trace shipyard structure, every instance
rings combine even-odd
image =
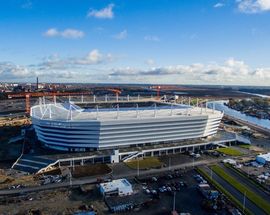
[[[134,102],[124,103],[115,103],[108,105],[101,104],[88,107],[83,107],[73,103],[55,103],[57,102],[45,103],[41,102],[31,108],[31,114],[32,122],[38,138],[46,147],[64,151],[92,151],[106,149],[118,149],[131,147],[146,146],[160,144],[164,146],[184,140],[203,138],[216,134],[221,120],[223,116],[222,112],[203,107],[156,101],[139,103]]]

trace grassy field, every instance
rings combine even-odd
[[[239,151],[233,148],[231,148],[227,147],[229,148],[219,148],[215,150],[217,151],[224,154],[232,156],[239,156],[243,154]]]
[[[212,170],[221,177],[225,180],[242,193],[244,194],[246,191],[246,194],[247,198],[263,210],[268,214],[270,214],[270,204],[266,201],[260,196],[253,192],[246,186],[237,181],[238,180],[228,174],[220,167],[216,165],[212,167]]]
[[[241,148],[243,148],[248,149],[252,146],[248,144],[240,144],[242,145],[237,145]]]
[[[104,164],[91,164],[93,165],[76,166],[75,165],[75,169],[72,172],[72,176],[75,178],[77,178],[89,176],[94,176],[107,174],[111,172],[111,168],[108,165]]]
[[[133,160],[126,162],[126,164],[129,168],[133,169],[137,169],[139,166],[139,169],[145,169],[158,168],[162,167],[163,164],[158,158],[154,157],[148,157],[150,158],[146,158],[138,160]]]
[[[210,183],[220,192],[224,194],[234,205],[238,207],[238,209],[242,210],[242,203],[239,201],[225,189],[218,183],[209,176],[202,168],[198,168],[197,171]],[[254,214],[249,210],[246,207],[245,210],[245,214],[250,215]]]

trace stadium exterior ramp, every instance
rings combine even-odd
[[[210,136],[216,134],[218,127],[223,116],[222,112],[206,108],[194,107],[171,103],[163,103],[159,102],[147,107],[140,107],[130,108],[117,106],[116,108],[103,108],[83,109],[71,103],[45,103],[36,105],[31,108],[31,117],[38,139],[47,147],[59,150],[68,151],[84,151],[102,149],[115,149],[142,144],[151,144],[175,142],[181,140],[192,139]]]

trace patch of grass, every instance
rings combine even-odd
[[[148,157],[150,158],[146,158],[138,160],[133,160],[125,162],[125,163],[129,168],[133,169],[137,169],[139,166],[139,169],[145,169],[156,168],[160,168],[163,164],[158,158],[154,157]]]
[[[91,165],[77,166],[76,165],[74,170],[72,170],[72,176],[75,178],[77,178],[89,176],[94,176],[107,174],[111,172],[111,168],[108,165],[104,164],[93,164]]]
[[[239,156],[243,154],[239,151],[233,148],[231,148],[227,147],[229,148],[219,148],[215,150],[217,151],[224,154],[232,156]]]
[[[216,165],[212,167],[212,170],[221,177],[234,187],[243,194],[246,192],[246,194],[247,198],[263,210],[268,214],[270,214],[270,204],[266,201],[263,198],[252,191],[246,186],[237,181],[235,178],[228,174],[220,167]]]
[[[247,174],[234,167],[232,167],[234,166],[228,163],[225,163],[224,166],[230,169],[236,173],[241,177],[245,178],[247,180],[259,189],[260,189],[264,191],[267,189],[264,187],[265,186],[259,183],[254,179],[252,177],[248,177]]]
[[[249,149],[251,145],[247,144],[242,144],[237,146],[241,147],[239,148]]]
[[[210,183],[220,192],[224,194],[238,209],[242,210],[242,203],[239,201],[229,192],[222,186],[214,180],[201,168],[197,168],[197,171]],[[253,214],[249,209],[245,208],[244,212],[248,215],[252,215]]]

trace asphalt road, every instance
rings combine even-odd
[[[270,130],[266,128],[264,128],[255,124],[251,123],[247,121],[242,120],[231,116],[225,115],[225,117],[231,120],[238,122],[240,124],[245,125],[251,128],[252,129],[253,129],[266,135],[270,135]]]
[[[236,189],[226,181],[212,171],[212,173],[211,174],[211,170],[207,167],[204,167],[204,170],[208,173],[209,177],[212,174],[212,178],[217,182],[240,202],[243,203],[244,197],[244,195]],[[245,203],[245,207],[247,208],[252,212],[257,215],[266,215],[266,214],[262,209],[257,206],[247,198],[246,197]]]
[[[252,182],[248,180],[244,177],[234,171],[229,168],[225,167],[224,165],[220,165],[224,170],[227,173],[235,178],[241,183],[246,186],[250,188],[249,189],[270,203],[270,195],[265,192],[261,189],[255,186]]]
[[[96,183],[96,178],[98,177],[94,176],[96,177],[90,177],[77,179],[73,179],[71,183],[69,181],[44,185],[37,186],[33,187],[29,187],[16,189],[6,189],[0,190],[0,196],[11,195],[18,195],[30,192],[35,192],[44,190],[55,189],[65,187],[73,186],[77,186],[85,184]],[[192,162],[184,163],[163,168],[159,169],[141,170],[139,173],[140,176],[151,175],[152,175],[171,170],[182,168],[187,168],[195,166],[207,165],[213,163],[215,163],[221,159],[212,159],[210,160],[200,160]],[[128,171],[127,173],[124,168],[123,170],[112,174],[114,179],[121,178],[131,178],[137,175],[138,173],[136,170]],[[104,179],[111,177],[108,175],[104,176],[100,177]],[[117,164],[114,164],[114,168],[117,168]],[[122,163],[118,164],[121,165]]]

